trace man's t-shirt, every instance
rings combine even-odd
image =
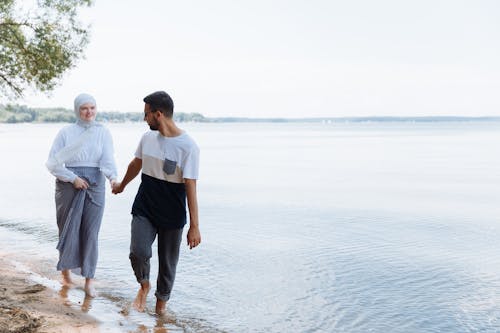
[[[132,214],[146,217],[158,227],[167,229],[182,228],[186,223],[186,195],[184,179],[198,179],[199,161],[199,148],[191,137],[184,132],[176,137],[165,137],[157,131],[149,131],[143,135],[134,156],[142,160],[142,168],[141,183],[132,207]]]

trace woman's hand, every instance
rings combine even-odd
[[[75,189],[81,189],[79,190],[86,189],[89,187],[89,184],[83,179],[79,177],[76,177],[74,181],[73,180],[73,185]]]

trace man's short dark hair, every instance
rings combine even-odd
[[[172,117],[173,113],[174,105],[172,98],[164,91],[157,91],[150,94],[142,100],[147,104],[149,104],[153,112],[158,110],[168,117]]]

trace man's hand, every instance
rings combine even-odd
[[[83,179],[79,177],[76,177],[74,181],[73,180],[73,185],[75,189],[80,189],[78,190],[87,189],[89,186],[89,184]]]
[[[190,249],[192,249],[197,246],[201,243],[201,235],[198,227],[192,226],[190,226],[190,227],[187,234],[187,244],[189,245]]]

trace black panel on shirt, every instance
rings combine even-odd
[[[132,214],[146,217],[155,225],[159,228],[172,229],[182,228],[186,223],[186,192],[184,183],[174,183],[152,177],[142,173],[141,178],[141,183],[134,201],[132,208]]]

